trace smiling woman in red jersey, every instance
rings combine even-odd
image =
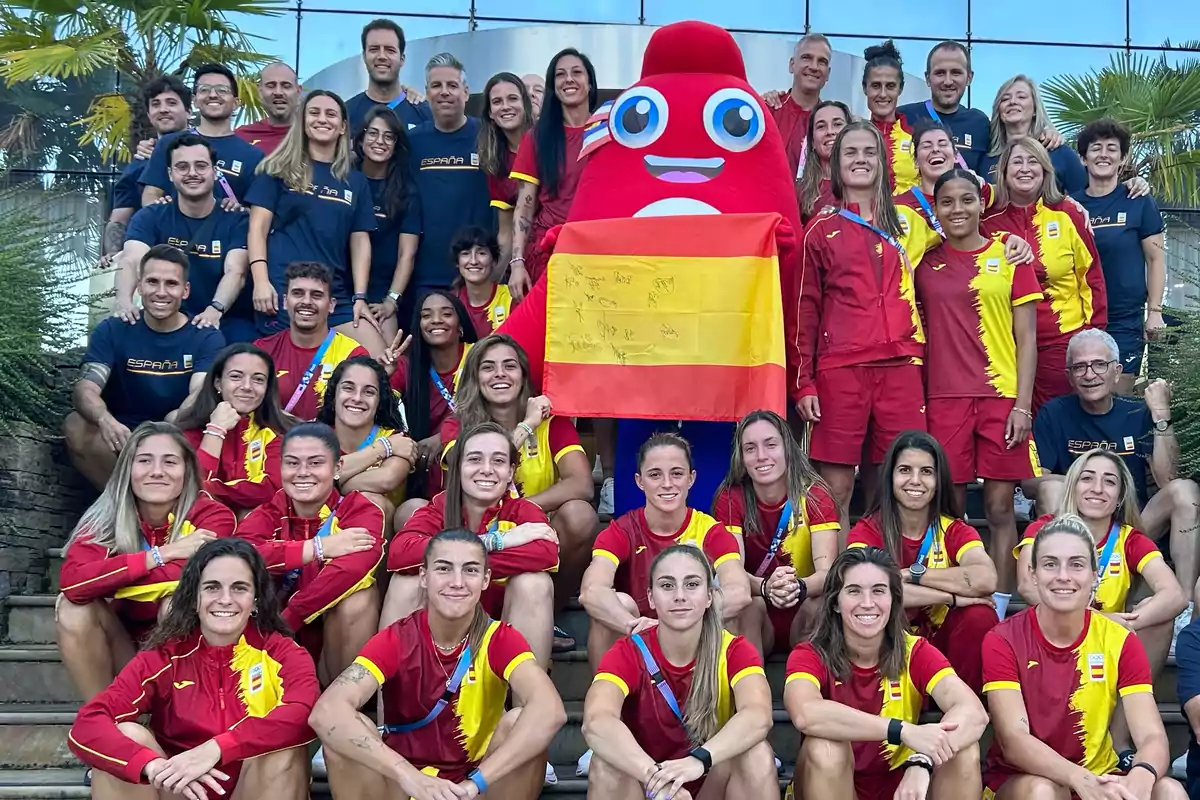
[[[424,604],[418,574],[426,545],[439,531],[460,527],[478,534],[489,554],[493,578],[481,602],[489,615],[510,622],[528,641],[540,665],[549,666],[554,611],[552,573],[558,569],[558,538],[544,511],[527,499],[512,496],[509,491],[519,454],[501,427],[492,421],[468,430],[449,455],[445,490],[415,512],[389,545],[387,567],[392,574],[380,621],[381,630]]]
[[[862,81],[862,86],[870,113],[871,122],[879,131],[884,141],[890,187],[893,194],[900,194],[918,182],[919,177],[912,159],[912,128],[906,117],[897,111],[897,104],[904,87],[905,78],[900,54],[890,39],[882,44],[869,47],[864,51],[865,66]]]
[[[1140,530],[1142,523],[1132,478],[1122,458],[1106,450],[1095,449],[1078,457],[1068,471],[1064,481],[1067,490],[1062,503],[1063,513],[1077,515],[1090,529],[1101,568],[1091,607],[1136,634],[1146,650],[1153,676],[1161,673],[1171,646],[1174,617],[1188,605],[1184,591],[1153,541]],[[1031,606],[1038,602],[1038,588],[1032,567],[1035,563],[1030,547],[1040,530],[1054,518],[1046,514],[1030,525],[1015,550],[1019,592]],[[1111,730],[1117,753],[1130,748],[1129,729],[1119,711]],[[1150,594],[1135,604],[1130,604],[1136,578],[1150,588]]]
[[[1170,763],[1168,740],[1154,696],[1147,655],[1138,637],[1113,620],[1089,608],[1099,577],[1095,545],[1088,524],[1072,514],[1053,520],[1039,530],[1031,546],[1031,581],[1036,588],[1037,604],[999,624],[984,640],[984,681],[994,735],[983,776],[986,800],[1024,800],[1073,796],[1086,800],[1126,799],[1147,800],[1186,800],[1184,788],[1166,776]],[[1138,745],[1126,774],[1120,774],[1109,730],[1118,703],[1124,711],[1132,737]]]
[[[800,179],[809,156],[812,138],[811,117],[821,105],[820,93],[829,80],[832,50],[829,40],[820,33],[809,33],[799,40],[789,61],[789,72],[794,79],[791,88],[778,96],[778,102],[770,101],[771,113],[783,140],[791,176]]]
[[[196,450],[205,491],[242,516],[273,497],[280,486],[280,445],[282,437],[297,420],[280,409],[276,372],[272,358],[257,346],[238,342],[219,352],[194,403],[179,414],[176,423]]]
[[[925,242],[914,240],[912,225],[906,232],[888,187],[882,138],[870,122],[858,121],[846,126],[835,139],[831,161],[831,188],[842,209],[822,211],[804,230],[798,276],[799,300],[795,309],[796,384],[790,390],[801,419],[813,425],[810,453],[845,517],[866,435],[871,432],[868,456],[871,463],[881,463],[886,447],[902,430],[926,428],[924,394],[920,365],[925,351],[925,337],[914,293],[913,270],[923,255]]]
[[[642,800],[653,797],[735,800],[770,797],[778,793],[777,775],[766,736],[772,728],[770,691],[759,655],[747,641],[723,630],[719,589],[711,563],[695,546],[673,544],[654,557],[649,573],[649,600],[659,617],[659,625],[623,638],[605,655],[585,700],[583,730],[586,741],[595,753],[588,778],[589,795],[616,800]]]
[[[261,506],[241,521],[236,534],[255,545],[279,585],[284,620],[317,659],[319,671],[326,681],[337,675],[376,631],[379,609],[374,573],[383,556],[385,513],[360,492],[339,493],[334,481],[340,451],[337,436],[328,426],[315,422],[294,426],[284,438],[282,449],[282,488],[270,502]]]
[[[507,264],[512,252],[513,215],[519,193],[520,182],[511,177],[512,165],[524,136],[533,126],[535,118],[530,94],[523,81],[513,73],[501,72],[491,77],[484,88],[486,111],[480,120],[478,148],[481,169],[487,176],[491,206],[497,210],[498,233],[501,255],[498,264]]]
[[[311,722],[323,741],[333,795],[358,800],[391,800],[402,797],[433,798],[536,798],[542,788],[545,750],[567,718],[560,698],[548,675],[539,667],[521,634],[505,623],[491,620],[479,602],[490,583],[489,555],[481,538],[475,532],[460,529],[438,533],[427,544],[419,574],[428,605],[379,632],[317,702]],[[357,711],[382,688],[385,725],[382,739],[375,721]],[[515,701],[511,710],[504,710],[510,687]]]
[[[966,484],[984,478],[984,507],[995,552],[1003,554],[997,566],[999,592],[1011,593],[1015,582],[1014,563],[1006,556],[1018,539],[1012,498],[1016,484],[1042,474],[1032,438],[1032,394],[1037,361],[1036,308],[1043,295],[1033,266],[1015,263],[1006,256],[1004,241],[983,236],[978,229],[984,202],[977,175],[956,167],[938,178],[933,195],[934,212],[947,241],[927,255],[915,281],[927,332],[926,390],[929,431],[946,450],[960,509],[965,507]]]
[[[1064,196],[1057,186],[1054,169],[1043,145],[1028,137],[1019,137],[1009,141],[999,161],[996,206],[981,221],[982,232],[989,236],[1002,232],[1012,233],[1033,245],[1037,262],[1035,267],[1044,296],[1037,309],[1038,358],[1033,397],[1034,411],[1051,398],[1072,392],[1066,370],[1066,350],[1071,334],[1088,327],[1104,328],[1107,320],[1107,298],[1104,278],[1092,233],[1088,230],[1087,219],[1076,202]]]
[[[739,619],[739,629],[761,654],[787,650],[812,627],[817,603],[804,601],[822,595],[827,571],[837,554],[839,524],[838,509],[826,485],[812,466],[784,420],[772,411],[755,411],[740,420],[735,433],[730,468],[713,501],[713,516],[740,538],[753,600]]]
[[[74,755],[94,769],[91,797],[103,800],[135,800],[182,796],[193,800],[221,796],[236,800],[257,800],[264,797],[295,800],[309,797],[309,758],[306,745],[315,738],[306,721],[320,691],[312,660],[290,637],[261,558],[247,542],[232,538],[207,542],[184,567],[171,608],[145,647],[103,692],[80,709],[67,740]],[[137,721],[148,715],[147,727]]]
[[[66,543],[60,577],[61,591],[55,609],[56,634],[63,661],[81,698],[87,700],[106,688],[134,655],[136,640],[151,629],[165,608],[164,600],[175,592],[185,562],[208,540],[232,535],[237,522],[232,511],[202,492],[199,470],[193,451],[174,425],[149,421],[137,427],[116,460],[114,472],[99,498],[87,509]]]
[[[849,109],[842,101],[821,101],[816,105],[808,119],[803,163],[796,185],[802,220],[806,223],[826,207],[835,206],[837,201],[832,195],[830,172],[830,161],[834,142],[839,132],[853,120]]]
[[[499,282],[497,271],[501,256],[501,246],[495,234],[478,226],[466,226],[456,233],[450,247],[451,257],[458,274],[452,285],[465,307],[478,337],[482,338],[490,334],[507,319],[513,305],[511,293],[508,286]]]
[[[903,607],[908,613],[910,633],[927,638],[946,656],[956,672],[976,693],[982,688],[980,648],[983,637],[998,621],[991,595],[996,585],[996,570],[976,530],[961,520],[944,450],[925,432],[909,431],[896,438],[881,468],[881,487],[874,508],[851,529],[847,539],[849,548],[878,547],[885,548],[903,571]]]
[[[830,570],[818,625],[810,640],[799,645],[788,658],[784,703],[792,722],[803,735],[794,784],[803,800],[894,800],[898,798],[973,798],[980,795],[979,739],[987,724],[987,715],[978,699],[931,643],[906,633],[902,602],[901,575],[885,550],[868,547],[842,551]],[[930,698],[944,712],[939,723],[918,724],[919,716]]]

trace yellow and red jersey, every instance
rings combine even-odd
[[[238,524],[237,535],[253,544],[262,556],[269,571],[276,576],[293,576],[282,579],[288,591],[282,617],[294,631],[312,622],[351,594],[375,586],[375,570],[383,558],[385,513],[363,494],[354,491],[342,497],[335,488],[315,518],[300,517],[282,489],[267,503],[254,510]],[[328,559],[322,564],[317,558],[306,564],[303,560],[304,544],[314,538],[331,515],[333,519],[328,528],[328,537],[350,528],[363,528],[374,537],[375,543],[369,550]]]
[[[814,485],[800,501],[800,512],[791,514],[784,539],[770,562],[763,571],[759,569],[766,557],[780,522],[786,501],[773,505],[765,505],[756,498],[754,512],[757,531],[748,532],[746,504],[743,490],[736,488],[720,492],[714,500],[712,515],[732,533],[742,537],[747,571],[753,571],[758,575],[768,576],[781,566],[791,566],[799,579],[814,573],[811,539],[812,532],[839,529],[840,524],[837,504],[822,485]]]
[[[1107,298],[1104,278],[1092,233],[1087,229],[1087,220],[1072,201],[1067,199],[1055,204],[1045,204],[1040,198],[1033,206],[1022,207],[1011,204],[991,211],[981,220],[981,231],[986,237],[1005,232],[1021,237],[1033,247],[1036,259],[1035,269],[1045,300],[1038,305],[1038,347],[1068,341],[1073,332],[1090,327],[1104,328],[1107,322]]]
[[[453,410],[437,386],[430,379],[428,383],[429,405],[429,429],[426,435],[431,435],[439,430],[446,419],[452,416]],[[457,364],[451,372],[437,374],[442,383],[453,399],[456,392],[464,363],[471,346],[469,343],[460,343]],[[390,379],[391,388],[403,396],[408,391],[410,361],[406,358],[399,361]]]
[[[920,176],[914,159],[912,127],[903,113],[896,112],[896,120],[890,122],[872,119],[872,123],[878,130],[883,140],[892,194],[898,195],[920,184]]]
[[[203,481],[203,488],[219,501],[234,509],[252,509],[271,499],[282,484],[280,474],[282,436],[271,428],[260,426],[253,413],[239,419],[238,424],[228,432],[222,444],[220,457],[215,457],[200,448],[205,433],[200,429],[184,430],[184,435],[196,450]]]
[[[316,738],[306,721],[320,693],[315,667],[307,653],[291,639],[278,633],[261,634],[252,621],[235,645],[210,646],[198,631],[185,639],[172,640],[158,649],[140,651],[121,671],[110,686],[80,709],[68,737],[69,748],[83,763],[134,784],[144,783],[143,768],[161,755],[124,735],[117,727],[122,722],[136,722],[143,714],[150,714],[150,730],[169,758],[213,739],[220,748],[222,772],[249,758],[306,744]]]
[[[1126,611],[1126,603],[1133,586],[1134,577],[1142,573],[1147,564],[1156,559],[1161,559],[1162,555],[1153,540],[1137,529],[1127,525],[1120,525],[1107,568],[1099,577],[1100,581],[1093,600],[1093,608],[1105,613],[1118,613]],[[1022,548],[1033,544],[1034,539],[1043,526],[1053,519],[1053,515],[1043,515],[1027,527],[1022,538],[1013,551],[1014,558],[1019,557]],[[1111,530],[1095,544],[1097,559],[1101,559],[1111,534]]]
[[[795,338],[791,348],[796,365],[794,385],[788,387],[793,400],[816,393],[814,382],[817,362],[822,369],[875,364],[892,361],[911,363],[924,357],[925,336],[917,305],[912,271],[923,255],[927,236],[909,224],[898,241],[906,256],[871,229],[854,222],[832,210],[816,216],[803,232],[798,283],[800,296],[793,314]],[[857,204],[845,204],[846,211],[858,214]]]
[[[465,307],[479,339],[488,336],[506,320],[513,305],[512,297],[509,287],[505,284],[493,284],[491,294],[487,302],[480,306],[471,305],[465,285],[457,290],[457,295]]]
[[[956,397],[997,397],[1014,399],[1017,395],[1017,355],[1013,327],[1013,309],[1020,305],[1041,300],[1042,294],[1033,265],[1012,265],[1005,257],[1003,240],[991,239],[979,250],[965,253],[943,243],[930,253],[916,273],[917,296],[921,303],[928,341],[925,373],[927,398]]]
[[[984,545],[977,530],[959,519],[943,516],[934,527],[933,541],[924,565],[930,569],[941,569],[961,566],[962,557],[972,549],[982,549]],[[861,518],[851,529],[847,537],[847,548],[875,547],[886,549],[878,513]],[[944,604],[917,609],[910,609],[910,623],[913,632],[928,635],[943,623],[949,610]],[[924,539],[911,539],[901,536],[901,554],[897,565],[903,570],[916,563]]]
[[[426,505],[418,509],[395,535],[388,548],[387,567],[389,571],[415,575],[423,562],[425,549],[432,537],[444,530],[466,526],[466,519],[458,521],[445,520],[446,493],[441,491]],[[511,576],[528,572],[556,571],[559,563],[557,544],[546,540],[537,540],[523,545],[490,553],[488,561],[493,583],[503,584]],[[506,494],[496,505],[487,509],[478,528],[474,532],[481,536],[491,532],[503,533],[525,523],[550,523],[542,508],[523,498],[514,498]]]
[[[1118,762],[1109,731],[1118,698],[1141,693],[1152,694],[1152,680],[1147,655],[1138,637],[1117,623],[1097,613],[1087,611],[1083,629],[1077,641],[1066,648],[1050,644],[1039,627],[1035,606],[1010,617],[986,634],[983,645],[983,691],[1018,690],[1025,696],[1030,734],[1067,759],[1100,776],[1117,771]],[[986,764],[986,784],[994,787],[996,778],[1017,772],[1006,763],[998,738],[991,745]]]
[[[505,708],[509,679],[514,669],[534,658],[525,639],[507,623],[492,621],[483,637],[478,652],[472,652],[470,668],[446,708],[426,726],[407,732],[386,734],[385,743],[424,773],[456,782],[465,778],[484,757]],[[447,690],[447,675],[452,675],[462,654],[460,649],[444,654],[435,647],[426,610],[421,609],[395,622],[371,638],[354,662],[368,670],[383,688],[385,722],[391,726],[421,721]]]
[[[895,680],[882,675],[878,667],[867,669],[851,664],[851,673],[843,680],[832,674],[809,642],[803,642],[794,649],[787,660],[785,686],[796,680],[807,680],[819,689],[823,698],[874,715],[897,719],[916,725],[926,700],[945,677],[955,674],[945,656],[925,639],[906,634],[904,644],[906,654],[905,667]],[[899,768],[914,752],[908,748],[881,742],[864,741],[853,743],[856,776],[878,776]]]
[[[934,198],[924,192],[919,182],[907,190],[896,195],[894,201],[898,209],[906,209],[914,213],[938,239],[926,248],[931,249],[941,243],[941,236],[938,232],[933,211]],[[990,210],[995,201],[995,193],[991,185],[985,182],[980,186],[982,207],[985,212]],[[912,215],[904,215],[911,220]]]
[[[557,465],[569,452],[584,452],[577,432],[569,417],[552,416],[535,427],[534,436],[525,442],[519,450],[519,462],[513,480],[520,496],[529,497],[539,494],[557,483],[559,476]],[[451,415],[442,423],[441,436],[443,447],[442,463],[444,468],[450,450],[454,446],[461,431],[460,423],[456,416]]]
[[[690,508],[680,529],[672,534],[661,536],[652,532],[645,520],[645,508],[637,508],[612,521],[597,537],[593,546],[592,555],[610,560],[618,569],[613,587],[634,597],[642,616],[655,617],[654,611],[649,607],[647,592],[650,582],[650,566],[656,555],[672,544],[691,544],[703,551],[715,568],[729,561],[740,560],[741,556],[737,541],[724,525],[708,515]]]
[[[253,343],[272,356],[276,370],[280,403],[286,406],[321,347],[301,348],[293,343],[290,331],[283,331],[260,339]],[[368,355],[368,351],[352,338],[335,331],[332,341],[323,354],[320,363],[304,392],[290,412],[302,420],[315,420],[323,402],[326,386],[336,368],[342,361],[357,355]]]
[[[625,697],[621,713],[622,720],[648,755],[658,762],[686,757],[693,747],[687,732],[653,682],[638,647],[630,637],[623,637],[601,659],[594,682],[604,681],[617,686]],[[716,709],[719,725],[723,726],[736,712],[733,694],[734,687],[744,678],[751,675],[765,676],[762,659],[755,648],[742,637],[723,631],[718,656]],[[672,664],[662,652],[655,627],[640,634],[676,699],[681,713],[686,716],[696,661],[683,665]]]
[[[129,553],[119,553],[97,544],[86,530],[65,548],[64,559],[60,572],[61,591],[70,602],[78,604],[111,598],[115,601],[115,610],[122,619],[134,622],[154,621],[157,617],[159,601],[174,593],[186,560],[169,561],[161,567],[147,567],[148,553],[142,549]],[[181,529],[181,536],[185,537],[199,530],[208,531],[219,537],[232,536],[237,525],[236,517],[231,510],[202,491],[187,514]],[[163,526],[152,526],[139,518],[138,523],[145,548],[166,546],[175,521],[171,513]]]

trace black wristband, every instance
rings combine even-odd
[[[704,747],[696,747],[689,752],[689,756],[693,757],[701,763],[704,768],[704,774],[707,775],[712,768],[712,758],[710,753]]]
[[[1151,773],[1156,782],[1159,777],[1157,770],[1150,764],[1144,761],[1140,761],[1133,764],[1130,768],[1130,774],[1133,769],[1141,768]]]
[[[902,729],[903,721],[894,718],[889,721],[887,733],[887,744],[894,746],[898,746],[902,744]]]
[[[809,591],[807,585],[803,579],[798,579],[799,588],[799,592],[797,601],[797,605],[802,604],[806,599]]]

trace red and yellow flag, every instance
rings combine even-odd
[[[775,234],[779,214],[739,214],[615,219],[567,223],[559,234],[547,273],[547,329],[544,389],[560,415],[591,417],[733,421],[758,408],[785,413],[786,388],[781,290]]]

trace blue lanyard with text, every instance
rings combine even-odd
[[[927,529],[919,552],[916,561],[913,563],[925,564],[934,542],[934,526],[931,524]]]
[[[944,239],[945,235],[941,224],[936,216],[928,199],[918,185],[911,188],[914,195],[934,230]]]
[[[236,203],[239,202],[235,193],[220,167],[214,164],[213,166],[216,176],[216,180],[227,197]],[[200,134],[197,128],[191,127],[190,132],[199,136],[204,136]]]
[[[882,238],[896,250],[911,278],[912,272],[912,266],[905,249],[896,238],[882,229],[867,221],[859,215],[844,208],[838,211],[839,215],[848,220],[869,229]]]
[[[924,104],[927,112],[935,123],[944,124],[933,106],[932,101],[927,99]],[[957,148],[955,143],[955,159],[958,166],[964,169],[968,169],[965,160]]]
[[[445,401],[450,411],[454,412],[456,409],[453,395],[447,388],[445,384],[434,368],[430,366],[430,375],[438,391]]]
[[[356,449],[359,451],[363,450],[369,447],[374,443],[378,436],[379,430],[379,425],[374,425],[365,441]]]
[[[763,577],[767,568],[774,559],[788,529],[792,518],[793,509],[790,497],[783,507],[777,528],[764,559],[756,572],[756,577]]]
[[[1119,525],[1114,523],[1109,533],[1101,555],[1098,574],[1102,582],[1107,573],[1108,567],[1112,557],[1117,540],[1119,536],[1120,529]]]

